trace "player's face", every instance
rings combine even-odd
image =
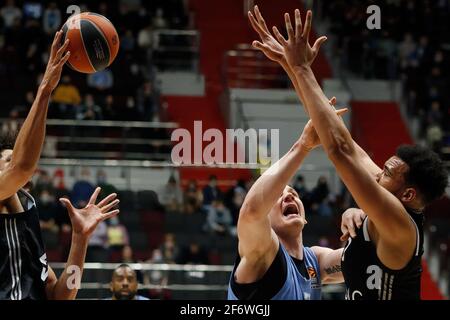
[[[295,231],[302,230],[304,225],[307,223],[305,217],[305,213],[303,205],[296,191],[290,186],[286,186],[278,201],[272,209],[269,215],[272,227],[277,234],[284,232],[289,228],[293,227]]]
[[[409,168],[407,164],[402,160],[396,156],[392,156],[385,164],[382,172],[377,175],[377,182],[386,189],[399,198],[400,198],[404,190],[405,186],[405,182],[404,175],[408,172]]]
[[[6,149],[0,152],[0,171],[4,170],[10,162],[12,157],[12,151],[14,151],[10,149]]]
[[[127,267],[123,267],[118,269],[114,272],[113,277],[111,284],[111,290],[114,296],[118,300],[131,300],[135,297],[137,290],[138,285],[137,281],[136,274],[132,269]]]

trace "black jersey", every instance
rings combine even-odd
[[[423,253],[423,214],[419,213],[408,212],[416,227],[416,246],[413,257],[403,269],[399,270],[392,270],[383,265],[379,259],[376,252],[376,247],[369,237],[368,228],[368,217],[364,220],[363,225],[357,232],[357,236],[348,240],[343,253],[341,264],[346,286],[346,299],[351,300],[397,300],[401,299],[416,300],[420,300],[420,287],[422,267],[421,260]]]
[[[26,299],[39,300],[46,299],[45,286],[48,275],[48,266],[47,259],[42,239],[38,213],[34,199],[29,194],[24,191],[20,191],[26,200],[24,205],[25,211],[21,213],[13,214],[0,214],[0,300],[21,300]]]

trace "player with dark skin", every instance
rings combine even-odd
[[[311,48],[309,38],[312,22],[312,12],[308,10],[304,26],[298,9],[295,13],[295,29],[292,25],[289,14],[284,14],[288,39],[284,38],[275,26],[273,28],[274,37],[269,31],[259,11],[255,8],[256,19],[251,12],[249,16],[253,26],[260,35],[262,42],[256,41],[252,44],[262,51],[271,59],[280,63],[289,74],[298,94],[313,122],[323,147],[329,158],[333,163],[338,173],[362,211],[353,211],[354,219],[346,219],[347,226],[341,228],[344,233],[343,240],[356,234],[353,225],[360,226],[366,214],[367,227],[364,231],[364,240],[373,242],[376,254],[384,269],[393,274],[404,270],[413,271],[410,275],[420,290],[420,284],[417,276],[420,272],[420,261],[413,257],[420,256],[420,226],[419,220],[425,207],[443,194],[448,183],[448,177],[441,160],[430,150],[417,146],[405,146],[398,149],[397,154],[388,159],[382,169],[375,165],[355,143],[346,127],[329,105],[328,100],[323,93],[311,69],[311,57],[316,56],[322,43],[326,41],[326,37],[320,37]],[[367,297],[375,297],[366,290]],[[415,298],[419,295],[415,293],[411,297]],[[403,287],[397,287],[399,293]],[[358,290],[357,295],[363,296]]]
[[[31,179],[37,167],[45,136],[45,130],[49,99],[60,80],[63,67],[70,56],[70,52],[65,53],[68,46],[69,40],[61,44],[62,31],[58,31],[54,38],[47,67],[34,102],[28,115],[19,133],[13,146],[2,146],[3,150],[0,150],[0,214],[12,215],[25,212],[24,207],[19,199],[18,193]],[[61,203],[67,208],[72,226],[72,243],[66,267],[58,279],[49,265],[45,285],[46,299],[65,300],[75,299],[81,279],[88,242],[90,237],[100,222],[118,214],[119,210],[114,208],[119,204],[116,194],[111,194],[97,204],[97,197],[101,190],[97,188],[91,197],[86,207],[79,209],[74,208],[69,199],[60,199]],[[72,274],[69,270],[78,270],[78,278],[73,281],[69,279]]]
[[[112,280],[110,284],[110,289],[112,293],[112,297],[111,300],[148,300],[147,298],[137,295],[138,285],[137,277],[136,273],[129,265],[123,264],[116,268],[113,273]]]

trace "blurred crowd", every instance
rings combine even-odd
[[[153,50],[157,45],[154,35],[155,30],[170,28],[175,29],[185,29],[189,23],[184,0],[156,0],[152,1],[134,0],[115,0],[78,3],[82,12],[91,11],[104,15],[112,21],[119,34],[121,45],[117,59],[109,69],[90,75],[86,75],[73,71],[68,68],[53,96],[49,117],[61,119],[102,120],[125,120],[158,121],[160,116],[160,101],[158,85],[155,79],[155,66],[152,60]],[[25,116],[32,104],[36,89],[42,78],[48,58],[48,50],[56,31],[60,29],[69,16],[67,10],[73,1],[42,1],[36,2],[8,0],[0,2],[0,91],[3,107],[0,113],[0,117],[9,117],[13,120]]]
[[[156,263],[200,264],[231,263],[234,259],[237,234],[236,228],[240,209],[247,193],[254,181],[253,179],[246,181],[241,180],[228,189],[224,188],[213,174],[201,189],[195,180],[190,180],[183,189],[174,176],[170,177],[168,181],[154,196],[157,204],[147,204],[152,210],[144,210],[138,223],[145,220],[145,215],[161,215],[164,220],[176,220],[177,227],[160,230],[162,237],[155,242],[134,245],[133,236],[141,230],[128,217],[133,215],[127,207],[127,198],[122,199],[124,207],[121,215],[101,223],[90,239],[86,262],[113,262],[132,263],[138,260]],[[124,194],[110,183],[104,170],[98,169],[94,177],[89,168],[81,168],[78,177],[71,188],[67,188],[63,170],[57,170],[51,175],[46,171],[40,171],[31,190],[36,199],[41,214],[40,219],[44,240],[49,248],[61,250],[63,256],[68,254],[71,230],[70,221],[66,210],[59,200],[62,196],[69,198],[77,209],[84,207],[97,186],[102,188],[99,199],[113,193]],[[323,217],[326,221],[339,220],[342,212],[351,205],[343,196],[331,193],[326,176],[319,177],[316,187],[308,189],[302,176],[298,176],[292,181],[292,185],[298,193],[304,205],[307,218],[312,216]],[[218,240],[232,242],[227,262],[215,257],[218,248],[210,243]],[[315,238],[324,237],[327,243],[336,242],[335,234],[320,234]],[[183,246],[177,244],[177,237],[183,237]],[[194,234],[185,234],[189,227]],[[155,231],[142,229],[144,233],[151,233]],[[134,255],[135,248],[139,251],[138,256]],[[197,242],[199,235],[205,239]]]
[[[450,25],[447,20],[450,15],[450,1],[383,0],[379,1],[334,0],[336,1],[321,1],[322,16],[329,21],[330,31],[337,36],[336,55],[340,57],[345,68],[356,74],[368,79],[400,79],[403,84],[403,93],[409,115],[419,120],[420,126],[420,135],[439,154],[444,146],[450,146],[450,95],[447,89],[450,83],[450,62],[449,41]],[[381,10],[381,30],[365,28],[368,16],[367,7],[372,4],[378,5]]]

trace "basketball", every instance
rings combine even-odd
[[[62,42],[69,38],[70,42],[67,50],[71,52],[71,56],[67,63],[72,69],[82,73],[94,73],[103,70],[112,64],[116,57],[119,49],[119,38],[116,30],[113,24],[105,17],[95,13],[87,12],[71,16],[64,25],[62,29],[63,33]]]

